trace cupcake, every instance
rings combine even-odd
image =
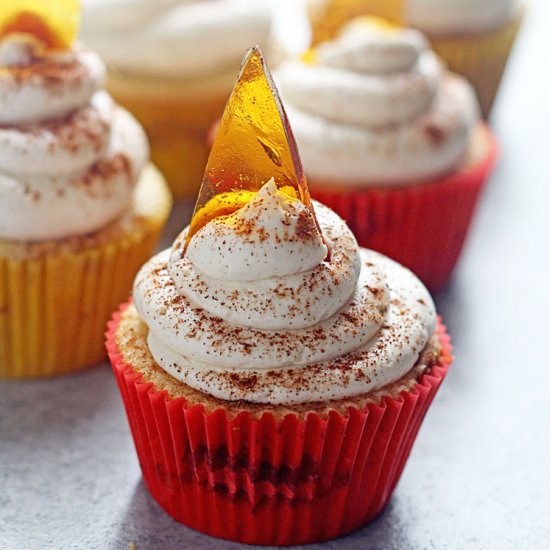
[[[150,140],[153,160],[165,174],[176,198],[194,198],[201,182],[209,151],[206,138],[208,129],[221,115],[234,82],[234,77],[239,68],[243,50],[251,44],[263,44],[270,40],[270,9],[266,3],[253,0],[203,0],[199,2],[180,0],[88,0],[84,14],[82,34],[85,41],[95,48],[106,62],[109,70],[108,89],[115,99],[130,110],[144,126]]]
[[[524,10],[523,4],[518,0],[344,0],[311,0],[308,5],[315,43],[333,38],[345,22],[359,15],[371,14],[419,29],[427,35],[435,52],[447,63],[449,69],[466,77],[475,88],[484,118],[489,116],[511,50],[522,21]]]
[[[466,80],[445,70],[419,31],[398,28],[368,17],[351,21],[336,40],[319,45],[302,59],[284,62],[276,75],[300,151],[313,196],[333,209],[348,222],[360,245],[384,253],[412,270],[434,291],[447,283],[461,251],[480,192],[494,164],[496,152],[495,139],[486,125],[480,121],[479,108],[473,90]]]
[[[142,268],[134,283],[133,300],[123,305],[108,327],[107,348],[126,409],[146,486],[162,508],[178,521],[208,534],[245,543],[284,545],[315,542],[340,536],[367,523],[385,507],[398,481],[423,418],[451,362],[449,339],[426,289],[410,271],[378,253],[360,248],[346,223],[329,208],[310,200],[298,153],[282,107],[257,49],[248,54],[215,140],[192,221],[169,248],[156,255]]]
[[[97,363],[106,358],[103,342],[104,327],[112,311],[127,294],[138,269],[153,251],[171,206],[170,195],[162,176],[148,160],[148,147],[144,132],[132,116],[117,105],[102,88],[105,70],[97,55],[80,44],[68,45],[58,48],[31,35],[11,32],[0,34],[0,133],[0,377],[36,377],[71,372]],[[36,15],[36,20],[54,37],[46,22]]]

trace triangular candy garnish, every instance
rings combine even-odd
[[[346,23],[351,20],[359,17],[373,15],[402,26],[406,24],[406,4],[405,0],[361,0],[332,0],[328,2],[323,2],[318,14],[313,16],[317,20],[314,25],[314,45],[318,45],[321,42],[332,40]]]
[[[0,40],[11,34],[29,34],[41,42],[46,48],[62,50],[70,48],[78,35],[81,13],[80,0],[0,0]]]
[[[314,213],[306,180],[295,141],[277,90],[259,48],[255,47],[248,51],[244,59],[239,76],[225,109],[210,154],[187,237],[186,246],[193,235],[209,221],[223,215],[231,214],[243,206],[272,178],[280,190],[301,201]]]
[[[378,33],[383,34],[392,35],[397,33],[402,30],[401,26],[386,19],[377,16],[369,15],[363,15],[355,18],[347,24],[345,28],[376,30]]]

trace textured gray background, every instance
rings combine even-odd
[[[542,0],[531,7],[494,112],[493,123],[501,139],[503,155],[497,171],[483,198],[471,237],[452,285],[435,299],[454,339],[456,361],[424,424],[401,481],[387,510],[371,525],[343,539],[308,548],[415,549],[550,549],[550,408],[547,397],[550,390],[550,361],[548,352],[550,305],[550,126],[549,29],[550,5]],[[239,545],[211,539],[174,522],[160,510],[144,488],[119,395],[109,367],[102,366],[82,374],[44,381],[0,384],[0,549],[125,549],[134,541],[139,550],[188,548],[237,549]],[[182,225],[190,211],[185,206],[174,215],[173,231]]]

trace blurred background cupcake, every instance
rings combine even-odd
[[[165,174],[176,197],[194,196],[198,190],[208,155],[207,130],[221,114],[230,92],[245,48],[258,43],[269,51],[271,13],[269,5],[264,2],[252,0],[86,0],[82,31],[83,39],[98,51],[106,62],[109,70],[108,89],[117,100],[134,114],[144,126],[150,140],[153,160]]]
[[[428,37],[434,50],[447,64],[449,69],[468,78],[476,90],[484,118],[489,115],[511,50],[522,21],[524,6],[517,0],[311,0],[308,4],[313,33],[314,44],[332,38],[346,21],[358,15],[369,14],[380,16],[401,24],[405,24],[423,31]]]
[[[46,12],[26,15],[24,29],[41,30],[38,38],[18,31],[14,17],[10,31],[0,38],[0,237],[0,377],[34,377],[70,372],[95,364],[104,359],[103,332],[110,313],[128,292],[137,270],[154,249],[171,206],[170,194],[162,176],[149,161],[149,151],[145,133],[133,117],[117,105],[103,89],[105,67],[96,54],[79,44],[72,44],[71,29],[78,20],[78,13],[67,13],[61,32],[58,36],[46,20],[50,14],[59,15],[63,10],[48,12],[45,4]]]
[[[472,88],[464,78],[446,71],[419,31],[397,28],[371,16],[351,21],[336,40],[322,44],[298,60],[286,60],[275,74],[298,145],[313,197],[330,206],[347,221],[361,245],[382,252],[410,268],[433,290],[446,284],[462,249],[479,193],[495,162],[496,144],[490,130],[480,121],[479,108]]]

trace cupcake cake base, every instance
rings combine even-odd
[[[175,381],[154,363],[146,343],[147,328],[130,303],[123,306],[110,323],[107,335],[107,348],[124,402],[146,485],[157,502],[176,520],[210,535],[246,543],[284,545],[310,543],[337,537],[360,527],[378,515],[387,503],[398,481],[424,416],[452,361],[449,339],[441,323],[413,369],[398,381],[366,396],[330,402],[284,407],[220,401]]]

